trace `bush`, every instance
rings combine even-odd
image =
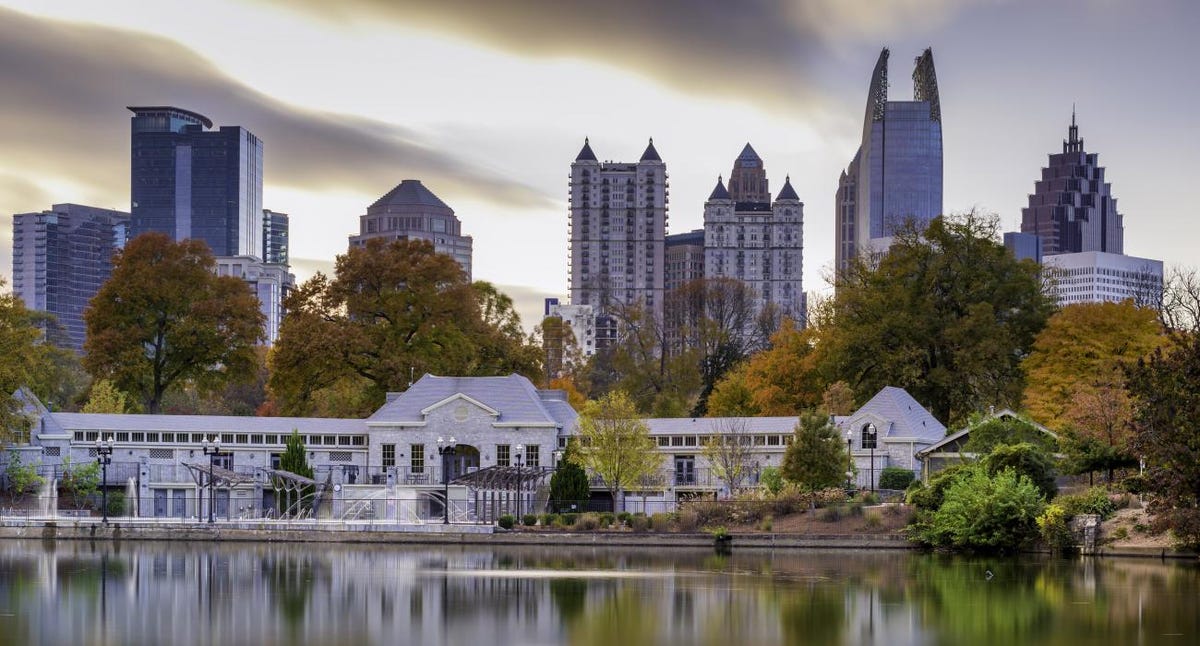
[[[1128,531],[1126,527],[1122,526],[1116,528],[1113,532],[1112,539],[1117,541],[1124,540],[1128,538]]]
[[[870,529],[876,529],[882,526],[883,522],[882,515],[879,511],[872,511],[866,513],[864,517],[866,527]]]
[[[826,507],[818,510],[816,514],[816,519],[823,522],[838,522],[847,515],[845,507],[839,505]]]
[[[633,516],[629,520],[631,529],[636,532],[644,532],[648,530],[650,526],[650,519],[643,514],[638,514]]]
[[[594,531],[600,527],[600,518],[598,514],[589,512],[580,515],[574,524],[573,529],[581,531]]]
[[[915,474],[912,470],[895,467],[885,467],[880,474],[878,482],[878,486],[883,489],[898,490],[905,490],[915,479]]]
[[[613,525],[616,519],[614,514],[611,512],[602,512],[599,514],[600,524],[601,528],[607,528]]]
[[[537,524],[538,520],[538,515],[530,513],[522,516],[522,524],[525,526],[533,526]]]
[[[680,531],[687,532],[695,531],[699,524],[699,519],[698,514],[694,511],[686,509],[677,513],[676,521]]]
[[[1037,524],[1043,541],[1052,549],[1058,551],[1067,551],[1073,548],[1075,543],[1074,538],[1069,526],[1069,515],[1060,501],[1047,506],[1044,512],[1037,519]]]
[[[777,494],[782,490],[784,483],[782,475],[780,471],[777,467],[766,467],[761,470],[759,480],[760,484],[771,494]]]
[[[932,511],[941,507],[946,491],[960,478],[970,472],[970,465],[954,465],[932,475],[926,485],[915,481],[909,488],[906,498],[907,503],[921,510]]]
[[[570,513],[564,513],[560,515],[561,523],[565,526],[574,526],[578,520],[579,514],[572,512]]]
[[[541,515],[540,522],[543,527],[550,527],[556,525],[558,522],[559,518],[558,514],[552,513],[546,513]]]
[[[659,512],[650,516],[650,528],[656,532],[662,532],[670,530],[671,520],[671,514]]]
[[[1094,487],[1080,493],[1061,496],[1057,500],[1068,518],[1080,515],[1089,514],[1099,515],[1102,521],[1112,517],[1115,513],[1117,506],[1109,497],[1107,491],[1102,487]]]
[[[934,546],[974,551],[1010,551],[1018,549],[1032,540],[1039,534],[1037,519],[1046,507],[1041,493],[1029,478],[1007,468],[993,476],[984,468],[968,468],[946,489],[942,505],[914,528],[914,534],[919,540]]]
[[[870,492],[861,492],[858,498],[858,503],[866,505],[873,505],[878,504],[880,499],[877,494]]]
[[[621,523],[628,526],[632,517],[631,513],[626,511],[622,511],[616,515],[617,520]]]
[[[768,516],[763,518],[759,525],[759,531],[769,532],[773,530],[773,522],[772,517]]]
[[[512,529],[514,525],[516,520],[514,516],[510,514],[506,514],[498,517],[497,523],[501,528],[506,529]]]
[[[126,498],[123,491],[113,491],[108,493],[107,498],[107,512],[109,517],[120,517],[126,515]]]
[[[1124,478],[1121,482],[1121,488],[1125,491],[1131,494],[1139,495],[1146,492],[1148,483],[1144,475],[1136,474]]]
[[[1041,491],[1046,500],[1053,498],[1057,490],[1052,455],[1039,446],[1028,443],[994,446],[991,453],[983,459],[983,463],[989,474],[994,476],[1006,469],[1013,469],[1019,474],[1024,475]]]

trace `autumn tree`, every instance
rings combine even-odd
[[[640,413],[661,417],[684,416],[691,410],[702,384],[698,368],[700,356],[697,350],[672,352],[661,314],[640,304],[614,306],[611,316],[615,318],[619,331],[617,342],[593,355],[583,375],[591,386],[592,397],[619,390],[625,392]]]
[[[117,388],[112,382],[106,379],[100,379],[93,383],[90,392],[89,397],[81,411],[85,413],[120,414],[129,412],[128,396]]]
[[[573,375],[584,366],[585,358],[570,324],[560,316],[547,316],[539,325],[536,331],[541,340],[544,357],[544,372],[548,380],[561,379],[572,380]]]
[[[754,466],[755,449],[752,445],[752,437],[745,419],[724,418],[712,421],[711,430],[703,446],[703,455],[710,466],[713,475],[723,482],[732,495],[749,476]]]
[[[844,381],[836,381],[828,386],[822,396],[822,407],[831,414],[841,416],[850,415],[855,409],[855,403],[853,389]]]
[[[645,423],[640,419],[634,402],[621,391],[615,391],[587,404],[579,416],[579,432],[582,462],[587,469],[601,478],[616,504],[622,492],[632,487],[639,486],[643,480],[657,473],[661,467],[662,459]]]
[[[935,218],[923,232],[910,224],[897,233],[888,251],[876,263],[870,254],[861,255],[836,277],[831,324],[824,327],[822,363],[831,380],[843,379],[853,387],[857,399],[864,400],[888,385],[905,388],[938,418],[953,424],[962,421],[969,413],[992,404],[1016,405],[1023,387],[1021,363],[1055,305],[1042,288],[1039,267],[1031,261],[1018,261],[998,240],[998,218],[970,213]]]
[[[284,415],[311,415],[333,408],[344,414],[364,415],[383,404],[387,392],[405,389],[412,378],[428,373],[479,376],[520,373],[540,383],[541,351],[526,338],[510,299],[485,282],[472,284],[459,264],[448,255],[436,253],[431,243],[421,240],[382,241],[377,239],[337,257],[334,278],[319,273],[292,292],[284,303],[289,313],[271,355],[270,389],[277,409]],[[341,394],[349,394],[354,401],[341,401]]]
[[[713,415],[747,415],[790,416],[797,415],[802,409],[820,406],[825,388],[825,379],[820,371],[817,341],[819,330],[815,327],[800,329],[791,319],[785,319],[778,330],[772,335],[769,349],[757,353],[729,373],[715,386],[709,413]]]
[[[35,367],[36,343],[41,333],[32,323],[31,315],[20,299],[10,292],[0,294],[0,442],[26,441],[29,421],[21,412],[21,403],[14,395],[21,388],[26,386]],[[4,288],[5,282],[0,278],[0,289]]]
[[[114,255],[112,277],[103,285],[84,314],[87,328],[84,366],[95,379],[107,379],[123,391],[139,399],[149,413],[158,413],[167,391],[190,384],[207,393],[253,377],[255,366],[255,345],[263,339],[263,321],[258,302],[246,282],[237,277],[215,275],[215,260],[204,242],[192,239],[176,242],[161,233],[146,233],[134,239]]]
[[[811,492],[839,485],[845,477],[846,453],[839,434],[828,414],[820,409],[807,409],[800,414],[792,442],[785,450],[781,470],[785,479],[795,483],[805,490]]]

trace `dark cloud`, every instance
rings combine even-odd
[[[348,188],[381,195],[405,177],[420,177],[446,195],[466,195],[519,207],[551,206],[557,202],[535,189],[445,153],[416,134],[395,125],[357,117],[304,110],[270,98],[227,77],[205,59],[173,41],[136,32],[35,18],[0,8],[0,131],[5,132],[4,157],[21,164],[21,172],[72,179],[101,197],[119,196],[121,204],[128,201],[129,105],[177,105],[206,115],[219,125],[243,125],[265,141],[265,179],[270,183],[308,189]]]
[[[607,0],[596,2],[564,2],[560,0],[345,0],[259,0],[342,23],[390,20],[400,25],[428,27],[477,40],[518,54],[541,57],[579,57],[630,70],[676,89],[695,94],[716,95],[763,103],[777,109],[793,110],[824,104],[825,99],[814,90],[818,64],[830,64],[830,53],[844,40],[875,39],[882,31],[924,26],[942,20],[955,0],[912,0],[894,3],[860,0]]]

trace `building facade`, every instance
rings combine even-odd
[[[113,253],[125,246],[130,216],[125,212],[75,204],[56,204],[49,210],[38,213],[14,214],[13,219],[13,291],[29,309],[53,314],[58,326],[46,330],[47,337],[52,343],[81,352],[87,334],[83,314],[88,304],[111,274]]]
[[[704,207],[704,274],[706,278],[732,278],[745,282],[756,294],[760,309],[770,304],[778,307],[781,313],[802,324],[806,319],[805,296],[802,285],[803,267],[803,205],[788,179],[773,202],[762,160],[748,143],[735,161],[728,191],[720,178]]]
[[[263,209],[263,221],[262,248],[261,257],[264,263],[278,265],[289,266],[289,239],[290,219],[288,214]]]
[[[1022,209],[1021,231],[1041,237],[1044,255],[1097,251],[1110,254],[1123,254],[1123,217],[1117,210],[1117,202],[1105,177],[1105,168],[1098,164],[1098,155],[1084,151],[1084,140],[1079,138],[1074,111],[1067,137],[1063,142],[1061,153],[1049,155],[1049,164],[1041,170],[1041,179],[1035,183],[1035,192],[1029,195],[1027,208]]]
[[[287,265],[272,264],[264,262],[255,256],[227,256],[216,258],[216,271],[219,276],[234,276],[244,280],[258,299],[260,304],[260,311],[265,318],[264,329],[265,345],[271,346],[278,339],[281,325],[285,314],[284,299],[295,286],[295,276],[289,273]]]
[[[263,143],[245,128],[226,125],[214,131],[211,120],[194,112],[170,106],[130,107],[134,115],[131,119],[131,238],[148,231],[165,233],[178,241],[191,238],[203,240],[216,256],[260,256],[262,252]]]
[[[1157,307],[1161,305],[1163,290],[1163,263],[1159,260],[1095,251],[1046,255],[1043,259],[1043,274],[1047,279],[1048,287],[1061,305],[1095,302],[1118,302],[1131,299],[1140,306]]]
[[[579,351],[583,357],[589,357],[595,354],[596,348],[596,338],[595,315],[591,306],[585,305],[573,305],[560,303],[558,298],[546,298],[544,302],[544,317],[558,317],[572,332]],[[550,339],[544,339],[548,344]]]
[[[569,189],[569,294],[571,305],[591,305],[597,316],[598,348],[604,348],[616,335],[615,310],[622,306],[641,305],[655,315],[661,315],[665,285],[665,242],[668,208],[668,177],[665,165],[651,140],[637,163],[599,162],[587,139],[572,165]]]
[[[366,214],[359,217],[360,233],[350,237],[350,248],[363,247],[369,239],[400,240],[425,240],[432,243],[436,252],[448,255],[455,259],[470,278],[472,274],[472,260],[473,238],[462,234],[460,222],[453,210],[418,180],[406,179],[367,208]]]
[[[912,101],[889,101],[888,96],[888,66],[889,50],[884,48],[873,71],[866,107],[861,145],[840,179],[835,204],[835,263],[838,270],[844,269],[852,258],[865,250],[875,254],[886,251],[896,231],[910,223],[922,228],[942,212],[943,178],[943,154],[940,100],[931,49],[927,49],[916,59],[913,73],[914,97]]]
[[[665,236],[664,253],[666,266],[664,288],[668,293],[688,283],[705,277],[705,249],[704,244],[705,236],[703,228],[688,232]]]

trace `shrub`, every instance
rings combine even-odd
[[[541,515],[540,522],[543,527],[549,527],[553,526],[558,523],[559,517],[556,513],[546,513]]]
[[[766,467],[761,470],[759,480],[760,484],[771,494],[776,494],[780,492],[783,487],[784,483],[782,475],[777,467]]]
[[[697,512],[690,510],[684,510],[677,513],[676,521],[680,531],[689,532],[693,531],[699,526],[699,518]]]
[[[1117,528],[1113,531],[1112,538],[1114,540],[1124,540],[1128,538],[1128,531],[1126,527],[1122,526]]]
[[[670,514],[659,512],[650,516],[650,528],[656,532],[663,532],[669,530],[671,523],[671,518]]]
[[[866,505],[874,505],[879,503],[879,496],[872,492],[861,492],[858,498],[858,503]]]
[[[505,514],[498,518],[497,522],[500,527],[504,529],[512,529],[514,525],[516,520],[514,516],[510,514]]]
[[[759,525],[760,531],[768,532],[772,531],[773,527],[773,522],[772,517],[768,516],[763,518]]]
[[[922,523],[916,526],[914,532],[918,539],[930,545],[975,551],[1009,551],[1017,549],[1026,544],[1038,534],[1037,518],[1042,514],[1045,504],[1040,491],[1028,478],[1012,469],[1005,469],[994,475],[981,468],[968,468],[946,490],[942,505]]]
[[[616,515],[618,521],[625,525],[629,525],[632,514],[626,511],[622,511]]]
[[[903,508],[899,504],[895,503],[891,503],[883,506],[884,513],[890,516],[899,517],[903,512]]]
[[[1100,516],[1103,521],[1109,518],[1116,512],[1116,504],[1109,498],[1106,490],[1102,487],[1094,487],[1080,493],[1061,496],[1057,501],[1062,508],[1068,518],[1085,514],[1095,514]]]
[[[574,524],[572,529],[583,531],[594,531],[600,527],[600,518],[598,514],[589,512],[580,515]]]
[[[539,517],[535,514],[530,513],[522,516],[522,524],[526,526],[532,526],[536,525]]]
[[[880,474],[878,482],[878,486],[883,489],[900,490],[906,489],[915,479],[915,475],[912,470],[895,467],[885,467]]]
[[[613,525],[615,521],[615,515],[611,512],[601,512],[599,515],[600,523],[600,527],[607,528]]]
[[[112,491],[107,494],[107,512],[110,517],[119,517],[126,515],[126,499],[123,491]]]
[[[650,519],[643,514],[639,514],[632,516],[629,520],[631,529],[636,532],[646,532],[650,525]]]
[[[831,506],[820,509],[817,511],[816,516],[817,520],[824,522],[837,522],[846,516],[846,512],[843,506],[837,505],[839,506]]]
[[[1121,486],[1124,491],[1132,494],[1139,495],[1147,491],[1147,480],[1143,475],[1135,474],[1124,478],[1121,482]]]
[[[870,529],[876,529],[882,526],[883,522],[882,515],[879,511],[872,511],[865,514],[864,519],[866,527]]]
[[[1052,550],[1065,551],[1072,549],[1075,543],[1074,538],[1069,526],[1069,520],[1070,516],[1060,501],[1047,506],[1044,512],[1037,519],[1037,523],[1042,539]]]
[[[927,485],[915,481],[909,489],[906,499],[908,504],[912,505],[918,509],[930,511],[938,509],[942,505],[946,491],[960,478],[969,473],[972,467],[968,465],[953,465],[931,476]]]
[[[983,463],[989,474],[994,476],[1006,469],[1013,469],[1019,474],[1024,475],[1035,485],[1047,500],[1053,498],[1057,489],[1055,481],[1053,458],[1051,454],[1039,446],[1024,442],[1016,444],[995,446],[990,454],[983,459]]]
[[[570,513],[564,513],[560,515],[561,523],[565,526],[574,526],[578,520],[579,514],[572,512]]]

